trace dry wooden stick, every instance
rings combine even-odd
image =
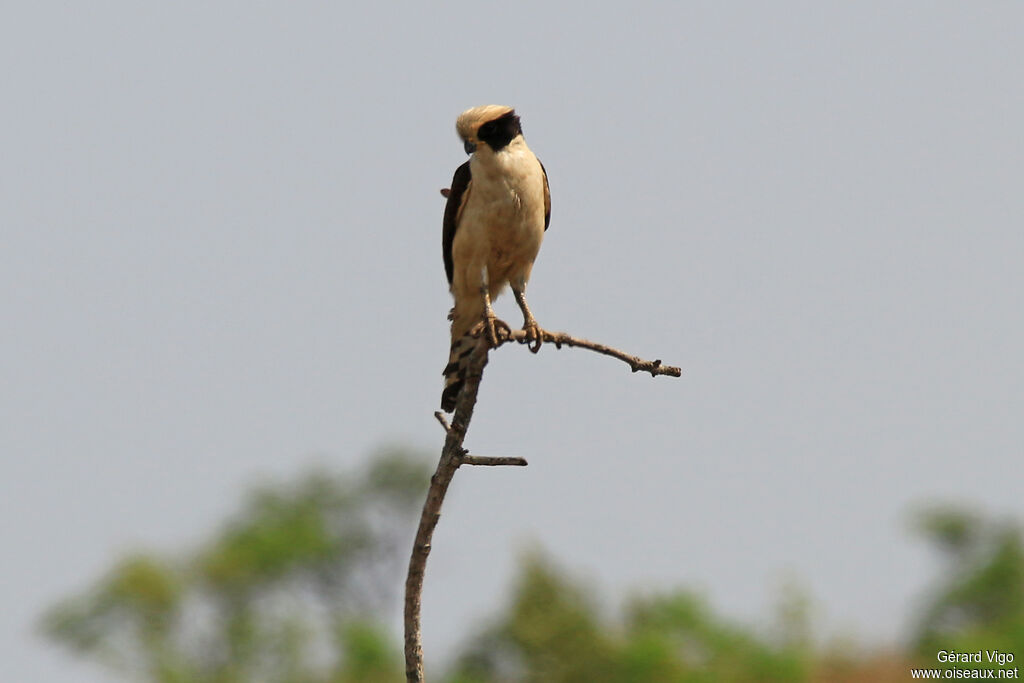
[[[498,457],[476,456],[469,455],[463,448],[461,459],[461,464],[467,465],[486,466],[527,466],[528,464],[524,458],[518,457]],[[451,428],[443,412],[441,411],[435,411],[434,415],[447,433],[450,432]]]
[[[624,352],[618,349],[560,332],[552,332],[541,330],[542,341],[546,343],[553,343],[558,350],[563,345],[588,349],[606,355],[620,359],[630,365],[633,372],[650,372],[651,376],[664,375],[678,377],[682,376],[680,367],[662,365],[662,361],[658,358],[652,361],[642,359]],[[531,341],[525,330],[512,330],[507,332],[503,328],[499,333],[499,346],[504,343],[515,341],[522,344],[527,344]]]
[[[440,517],[441,506],[455,472],[461,465],[500,466],[527,466],[526,459],[511,457],[487,457],[470,455],[463,446],[464,441],[476,402],[483,370],[488,361],[489,345],[485,334],[478,334],[478,341],[465,366],[465,383],[457,397],[453,418],[450,425],[442,412],[436,412],[435,416],[445,430],[446,437],[437,468],[432,478],[413,545],[405,587],[404,619],[406,675],[407,683],[424,683],[423,657],[420,622],[422,593],[426,563],[431,547],[432,536]],[[541,329],[542,340],[559,348],[563,345],[589,349],[621,360],[629,364],[633,372],[650,372],[652,376],[664,375],[680,377],[681,368],[662,365],[661,360],[645,360],[611,347],[562,333],[552,333]],[[530,343],[524,330],[510,330],[507,325],[502,325],[498,337],[498,346],[508,342]]]

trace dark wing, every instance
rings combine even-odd
[[[542,169],[544,184],[545,221],[545,232],[550,224],[551,204],[550,191],[546,171],[543,165],[538,158],[538,162]]]
[[[469,195],[468,191],[471,180],[470,164],[468,160],[456,169],[447,198],[443,221],[442,245],[445,270],[449,284],[452,284],[454,266],[453,262],[452,249],[458,222],[459,215],[465,202]]]

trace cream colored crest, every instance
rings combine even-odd
[[[457,133],[461,138],[475,143],[480,141],[476,138],[477,131],[482,124],[496,119],[513,111],[513,107],[493,104],[475,107],[464,111],[458,118],[456,124]]]

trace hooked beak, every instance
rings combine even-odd
[[[464,143],[464,149],[467,155],[471,154],[476,150],[476,146],[473,142],[466,140]]]

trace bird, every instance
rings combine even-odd
[[[535,354],[541,346],[541,330],[527,304],[525,296],[526,286],[550,220],[551,200],[546,170],[528,146],[523,135],[520,117],[511,106],[485,105],[468,109],[457,117],[456,130],[470,159],[455,170],[450,189],[441,191],[447,199],[443,218],[442,247],[445,270],[454,304],[449,316],[451,320],[451,342],[449,362],[444,369],[445,383],[441,403],[443,411],[452,412],[465,379],[465,364],[475,345],[472,331],[481,321],[491,346],[497,345],[496,320],[490,303],[509,285],[523,314],[527,341]]]

